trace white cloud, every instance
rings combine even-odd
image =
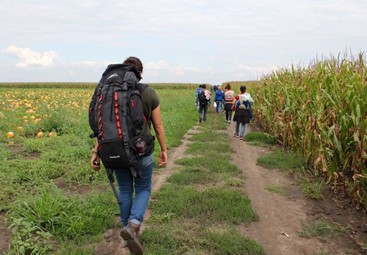
[[[174,65],[170,64],[164,60],[160,60],[156,62],[150,62],[144,65],[144,70],[148,70],[150,72],[156,71],[163,72],[169,72],[174,73],[180,75],[185,74],[185,72],[196,72],[200,71],[200,69],[195,67],[179,65]]]
[[[236,67],[235,71],[236,73],[232,75],[237,78],[242,80],[253,79],[259,79],[260,77],[269,73],[275,68],[272,64],[261,63],[254,65],[240,64]]]
[[[256,73],[266,72],[269,71],[269,66],[264,65],[258,66],[253,66],[242,64],[240,64],[237,69],[240,71],[244,71]]]
[[[92,67],[99,66],[102,64],[100,63],[95,61],[91,61],[85,60],[87,61],[84,61],[80,64],[82,65]]]
[[[157,70],[161,69],[165,69],[169,68],[169,64],[165,61],[164,60],[160,60],[156,62],[150,62],[144,65],[144,69]]]
[[[366,51],[367,37],[365,26],[359,25],[367,23],[367,1],[357,0],[277,0],[254,0],[244,1],[226,0],[175,1],[159,0],[152,1],[144,0],[129,1],[125,0],[86,0],[74,1],[70,0],[56,1],[37,0],[31,1],[18,1],[2,0],[3,13],[0,17],[0,49],[5,48],[0,54],[0,64],[11,66],[15,62],[18,67],[30,72],[27,77],[19,77],[17,70],[10,68],[8,73],[0,69],[0,78],[6,81],[24,79],[37,81],[39,77],[56,81],[73,79],[92,81],[97,79],[109,63],[116,63],[122,60],[124,56],[136,55],[144,61],[144,78],[148,82],[208,82],[219,83],[226,80],[235,80],[253,79],[273,71],[275,66],[283,65],[287,66],[291,63],[307,63],[319,55],[335,55],[349,48],[353,51]],[[123,20],[120,13],[124,13]]]
[[[26,48],[20,48],[16,46],[12,45],[2,50],[5,52],[14,55],[18,58],[18,61],[16,62],[16,66],[23,68],[25,68],[31,66],[51,67],[54,63],[58,56],[56,52],[52,51],[38,52],[30,50],[32,49]]]
[[[174,73],[178,75],[184,75],[188,73],[199,73],[200,71],[200,69],[195,67],[185,66],[176,66],[174,69]]]
[[[187,80],[181,78],[184,77],[191,77],[198,74],[202,73],[206,73],[205,71],[200,69],[196,67],[180,65],[171,64],[164,60],[160,60],[156,62],[149,62],[144,65],[144,71],[143,76],[153,82],[171,82],[175,81],[180,82],[187,82]]]

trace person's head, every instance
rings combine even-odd
[[[225,89],[230,90],[231,90],[231,85],[228,83],[225,87]]]
[[[203,84],[201,85],[203,89],[206,89],[206,84]]]
[[[246,86],[241,86],[240,89],[241,92],[244,93],[246,92]]]
[[[123,64],[129,64],[134,66],[141,75],[143,72],[143,65],[140,59],[136,57],[132,56],[131,56],[124,60]]]

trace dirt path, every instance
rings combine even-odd
[[[9,248],[11,237],[11,231],[7,229],[7,228],[4,222],[4,213],[0,213],[0,254],[2,254],[8,250]]]
[[[315,212],[316,205],[312,200],[305,198],[294,183],[294,180],[279,171],[265,169],[257,165],[257,158],[267,153],[267,149],[249,145],[238,138],[233,137],[234,129],[233,124],[228,127],[227,132],[232,138],[232,145],[236,152],[234,156],[234,162],[242,171],[246,178],[244,187],[244,191],[250,199],[252,206],[259,216],[259,221],[253,223],[248,227],[239,229],[244,235],[259,242],[264,248],[267,255],[298,255],[305,254],[309,255],[320,254],[336,254],[340,255],[351,254],[365,254],[348,235],[322,242],[315,238],[309,239],[299,237],[298,233],[302,230],[301,223],[314,219],[312,213]],[[270,184],[281,186],[288,192],[285,196],[270,192],[265,189]],[[319,217],[324,217],[323,212],[319,210]],[[248,127],[246,132],[250,132],[251,127]]]
[[[185,155],[185,152],[189,143],[189,139],[191,135],[195,133],[198,126],[195,126],[187,132],[184,136],[182,140],[182,144],[180,146],[173,149],[169,151],[168,162],[165,169],[162,169],[156,172],[153,172],[153,181],[152,192],[155,192],[160,189],[170,175],[174,172],[175,164],[176,160],[177,160]],[[120,235],[121,228],[115,227],[117,228],[109,229],[104,235],[104,240],[97,245],[95,251],[94,255],[126,255],[130,254],[128,248],[124,247],[124,243]],[[145,221],[150,217],[150,212],[149,207],[145,215]],[[146,225],[144,223],[141,228],[142,233],[145,229]]]

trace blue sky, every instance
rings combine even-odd
[[[317,58],[326,58],[346,53],[355,55],[366,50],[367,44],[367,0],[229,0],[224,1],[216,0],[175,1],[161,0],[106,0],[102,1],[90,0],[61,0],[57,1],[39,0],[0,0],[0,82],[97,82],[108,63],[119,63],[129,56],[138,56],[144,63],[143,82],[172,82],[220,84],[227,81],[253,80],[271,72],[275,69],[289,67],[291,64],[305,66]]]

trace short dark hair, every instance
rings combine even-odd
[[[132,56],[128,57],[123,63],[124,64],[128,64],[132,65],[137,69],[140,74],[142,74],[143,70],[143,65],[140,59],[136,57]]]
[[[240,89],[240,91],[244,93],[245,91],[246,93],[246,86],[241,86]]]
[[[231,89],[231,85],[229,83],[225,86],[225,90],[226,89],[230,90]]]

